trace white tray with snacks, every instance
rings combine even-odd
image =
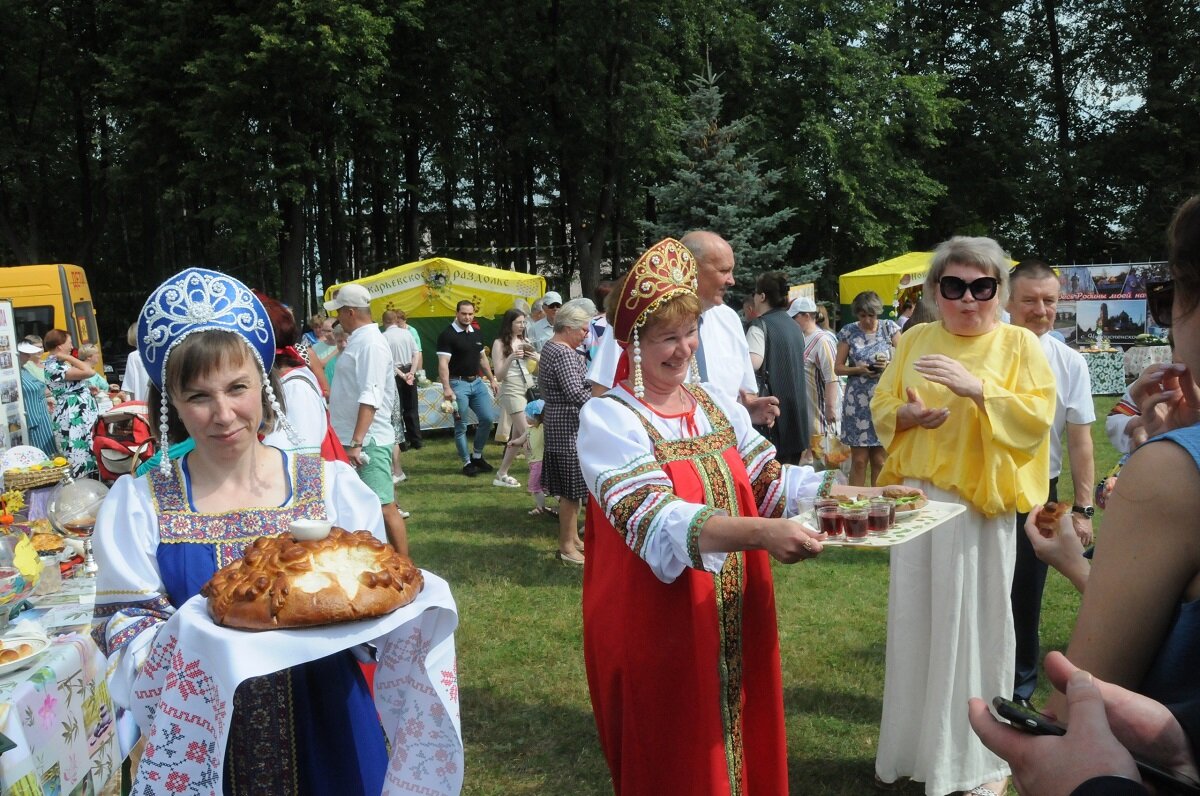
[[[963,504],[934,501],[929,501],[922,507],[916,510],[896,511],[896,523],[883,534],[869,534],[865,537],[851,539],[844,535],[822,539],[821,544],[826,547],[886,548],[905,542],[931,531],[965,511]],[[882,493],[881,488],[865,488],[839,487],[834,489],[835,495],[848,493],[861,498],[868,498]],[[814,511],[808,511],[791,518],[813,529],[819,528]]]

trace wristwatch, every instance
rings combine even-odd
[[[352,439],[349,444],[345,446],[348,449],[362,448],[362,443]]]
[[[1092,519],[1094,516],[1095,510],[1093,506],[1088,506],[1072,505],[1072,513],[1079,514],[1088,519]]]

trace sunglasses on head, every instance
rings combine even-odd
[[[976,301],[989,301],[995,297],[998,286],[998,279],[991,277],[981,277],[969,283],[962,279],[954,276],[944,276],[939,279],[939,290],[942,297],[948,300],[957,300],[962,299],[968,290]]]
[[[1146,288],[1147,296],[1147,305],[1151,315],[1156,324],[1163,328],[1170,328],[1172,321],[1172,309],[1174,293],[1173,279],[1149,281]]]

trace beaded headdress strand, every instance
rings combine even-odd
[[[273,328],[263,305],[244,284],[230,276],[206,269],[190,268],[170,278],[153,291],[143,306],[137,325],[138,350],[152,382],[161,394],[159,424],[163,453],[159,468],[166,473],[171,467],[166,452],[168,445],[168,397],[166,384],[167,362],[174,348],[194,332],[221,330],[235,333],[245,341],[263,371],[264,388],[268,402],[292,443],[299,444],[299,437],[286,419],[270,382],[269,373],[274,362],[275,342]]]
[[[636,398],[644,398],[639,330],[656,311],[671,298],[686,293],[695,294],[697,287],[697,268],[694,255],[681,243],[671,237],[657,243],[640,256],[626,276],[619,289],[613,324],[615,339],[626,346],[631,359],[630,365]],[[694,381],[699,381],[697,364],[693,355],[691,366]]]

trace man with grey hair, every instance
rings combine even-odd
[[[771,425],[779,414],[779,399],[774,397],[757,397],[758,387],[741,321],[736,311],[724,304],[725,292],[736,283],[733,274],[735,263],[732,247],[724,238],[710,231],[692,231],[683,236],[681,243],[694,255],[697,265],[697,293],[702,305],[699,330],[700,344],[695,355],[700,372],[700,380],[711,384],[745,406],[756,424]],[[613,386],[621,351],[612,335],[606,335],[596,349],[588,377],[596,394],[600,394]]]
[[[374,491],[380,502],[388,539],[397,552],[408,556],[406,524],[396,503],[391,467],[391,449],[396,440],[391,420],[397,397],[391,350],[371,316],[369,291],[360,284],[346,284],[323,307],[328,311],[335,311],[338,322],[350,337],[345,349],[338,358],[329,398],[330,421],[360,479]]]
[[[544,345],[554,333],[554,323],[556,315],[563,302],[561,295],[555,291],[548,291],[540,300],[543,317],[530,323],[526,333],[528,339],[539,353]],[[538,307],[536,301],[534,307]]]

